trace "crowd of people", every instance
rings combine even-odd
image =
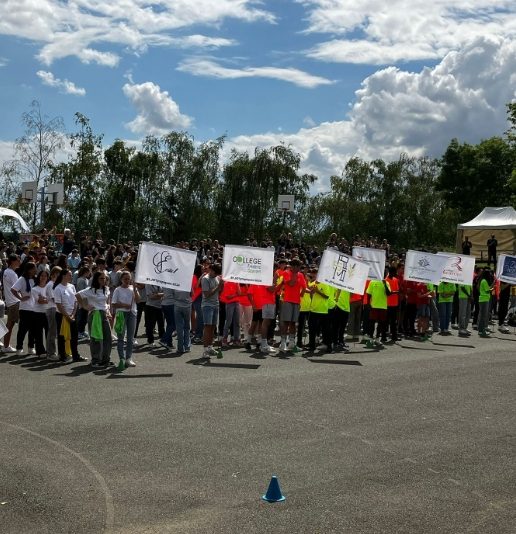
[[[221,265],[224,247],[217,239],[181,241],[174,246],[197,251],[197,262],[190,292],[136,283],[133,278],[138,252],[137,243],[118,244],[98,233],[94,236],[83,235],[77,240],[68,228],[59,242],[46,230],[23,243],[0,242],[2,292],[5,305],[5,332],[1,349],[5,353],[33,354],[63,363],[88,360],[77,350],[80,340],[88,341],[92,368],[109,367],[114,343],[119,358],[118,370],[136,366],[133,352],[143,318],[143,334],[149,347],[175,351],[178,355],[190,352],[192,344],[203,344],[203,360],[222,356],[222,349],[232,346],[259,352],[263,356],[319,350],[323,352],[349,351],[349,342],[362,342],[367,348],[376,349],[405,337],[425,341],[435,333],[446,336],[457,330],[458,336],[469,337],[475,327],[480,337],[490,337],[495,315],[500,333],[509,333],[507,321],[511,299],[516,298],[513,286],[496,281],[490,268],[476,268],[472,285],[459,285],[443,282],[437,286],[404,280],[403,252],[395,254],[386,240],[356,236],[350,242],[331,234],[325,246],[349,253],[354,246],[382,248],[386,251],[387,263],[384,280],[369,280],[363,296],[334,288],[316,280],[322,252],[316,247],[297,242],[290,233],[282,234],[275,244],[268,236],[260,243],[251,235],[244,245],[275,248],[273,284],[269,286],[241,284],[221,279]],[[16,341],[11,339],[17,323]]]

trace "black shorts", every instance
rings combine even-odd
[[[262,311],[261,309],[259,310],[253,310],[252,322],[258,322],[262,320]]]

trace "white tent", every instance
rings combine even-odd
[[[471,254],[479,258],[487,259],[487,241],[493,234],[498,241],[497,254],[504,252],[512,255],[516,249],[516,211],[511,207],[486,207],[483,211],[472,220],[457,226],[457,239],[456,243],[458,252],[462,252],[462,243],[467,236],[472,243]]]
[[[24,232],[30,232],[30,228],[29,227],[22,217],[16,211],[6,208],[0,207],[0,217],[8,217],[15,218],[19,223]]]

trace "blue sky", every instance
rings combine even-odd
[[[153,0],[5,0],[0,5],[0,159],[7,159],[12,141],[22,133],[21,115],[35,98],[49,117],[62,116],[68,130],[73,130],[73,115],[77,110],[89,117],[95,132],[104,134],[106,144],[117,138],[139,142],[147,133],[160,134],[173,129],[187,130],[199,141],[227,134],[227,148],[249,149],[284,142],[292,145],[303,156],[303,170],[320,175],[323,189],[329,175],[340,172],[350,156],[394,158],[400,153],[440,155],[452,137],[473,142],[505,131],[505,103],[516,97],[516,6],[509,0],[435,0],[431,3],[418,0],[267,0]]]

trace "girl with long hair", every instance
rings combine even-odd
[[[90,345],[91,361],[92,367],[105,367],[110,364],[111,344],[112,344],[111,331],[109,320],[111,317],[109,310],[109,292],[107,276],[102,269],[94,273],[91,282],[91,286],[75,294],[80,306],[88,311],[88,327],[90,335]]]

